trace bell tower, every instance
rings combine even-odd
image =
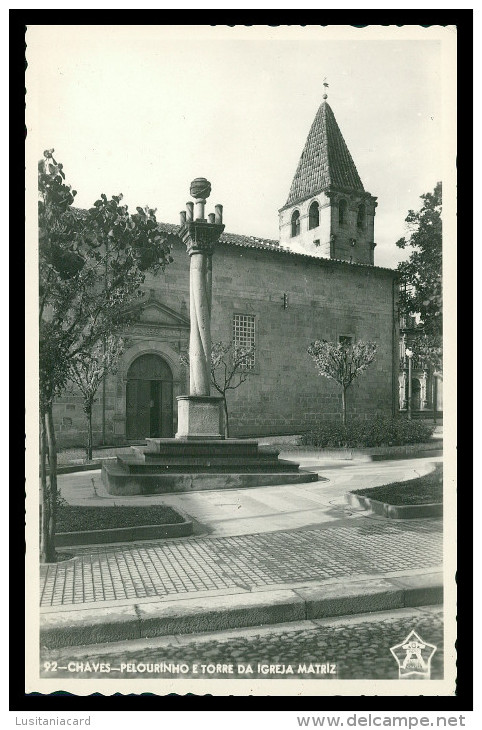
[[[345,141],[339,128],[325,92],[309,133],[294,176],[286,203],[279,211],[280,245],[297,252],[321,257],[348,261],[353,263],[374,264],[374,220],[377,199],[365,190]]]

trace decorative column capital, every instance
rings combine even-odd
[[[204,216],[206,201],[211,192],[211,183],[205,178],[196,178],[190,184],[190,194],[194,199],[194,203],[187,203],[187,213],[181,212],[179,235],[186,246],[188,254],[191,256],[196,253],[212,255],[214,247],[225,227],[222,222],[222,205],[215,205],[215,214],[209,214],[207,221]]]
[[[220,236],[225,228],[224,224],[211,223],[200,221],[189,221],[180,226],[179,234],[180,238],[185,244],[187,249],[187,253],[191,256],[196,253],[212,254],[215,245],[219,240]]]

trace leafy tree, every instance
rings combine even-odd
[[[92,460],[93,437],[92,420],[92,412],[98,388],[108,372],[115,375],[119,358],[123,351],[124,345],[122,338],[117,335],[110,335],[102,341],[100,340],[88,351],[79,352],[73,359],[70,374],[70,378],[77,386],[83,396],[83,409],[87,419],[88,433],[87,437],[86,454],[87,460]]]
[[[127,207],[120,204],[122,195],[114,196],[109,201],[103,193],[88,212],[71,208],[76,192],[66,183],[62,164],[56,162],[52,150],[46,150],[38,166],[39,201],[38,206],[39,240],[39,340],[42,516],[41,521],[41,559],[45,562],[55,561],[54,539],[57,501],[57,451],[52,410],[54,398],[65,390],[76,357],[89,352],[109,335],[121,332],[136,316],[136,310],[132,306],[141,296],[140,288],[147,270],[156,271],[163,268],[172,260],[169,254],[170,237],[159,231],[154,210],[137,208],[137,214],[129,214]]]
[[[409,247],[413,249],[408,260],[399,263],[398,267],[401,277],[401,281],[407,285],[402,291],[400,301],[401,312],[406,315],[420,314],[421,324],[426,334],[441,336],[443,319],[442,314],[442,222],[441,218],[442,202],[442,183],[438,181],[433,192],[422,195],[423,205],[419,211],[410,210],[406,218],[409,235],[398,240],[395,244],[402,249]]]
[[[245,382],[250,372],[246,366],[251,363],[255,350],[254,346],[247,348],[236,346],[232,343],[216,342],[212,344],[211,353],[211,383],[223,398],[224,424],[224,434],[225,438],[229,438],[229,418],[226,394],[230,390],[237,389],[241,384]],[[183,365],[189,366],[189,354],[181,355],[180,360]]]
[[[317,340],[311,344],[307,351],[312,358],[318,370],[319,375],[333,380],[340,385],[342,397],[342,417],[343,425],[346,425],[346,391],[357,377],[368,368],[375,358],[377,347],[376,343],[360,341],[352,345],[345,342],[340,343]]]

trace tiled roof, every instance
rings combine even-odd
[[[329,104],[325,101],[320,105],[307,138],[291,187],[287,201],[286,206],[305,199],[332,186],[364,192],[364,188],[344,139]]]
[[[386,271],[396,273],[396,270],[385,267],[379,267],[369,264],[350,262],[345,260],[328,258],[296,252],[285,247],[280,246],[278,242],[272,239],[265,239],[253,236],[249,236],[224,232],[220,238],[220,242],[245,248],[252,248],[265,250],[300,258],[308,259],[319,262],[320,264],[327,263],[344,264],[351,267],[360,267]],[[180,226],[173,224],[158,222],[159,228],[167,233],[177,234]]]
[[[280,250],[279,242],[273,239],[267,239],[254,236],[250,236],[230,233],[226,231],[222,233],[220,238],[221,242],[245,247]],[[160,228],[167,233],[171,233],[176,235],[179,231],[179,226],[161,222],[157,222]]]
[[[284,247],[280,246],[276,240],[238,234],[223,232],[219,242],[245,248],[252,248],[264,250],[286,255],[317,261],[321,264],[326,263],[338,263],[353,267],[353,266],[381,270],[396,273],[394,269],[383,267],[379,267],[368,264],[357,263],[344,260],[327,258],[296,252]],[[162,231],[176,235],[178,234],[180,226],[175,224],[167,223],[158,221],[158,226]],[[83,209],[75,208],[76,213],[84,217],[86,216],[87,211]]]

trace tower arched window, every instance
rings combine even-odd
[[[364,228],[365,224],[365,207],[362,203],[358,206],[357,219],[357,227],[360,228]]]
[[[343,200],[340,200],[338,205],[339,213],[339,225],[343,225],[346,224],[347,220],[347,202],[345,199],[341,199]]]
[[[309,209],[309,229],[313,229],[319,227],[319,205],[317,201],[314,201],[311,205]]]
[[[291,236],[294,237],[299,235],[300,233],[300,214],[298,210],[295,210],[292,215],[291,220]]]

